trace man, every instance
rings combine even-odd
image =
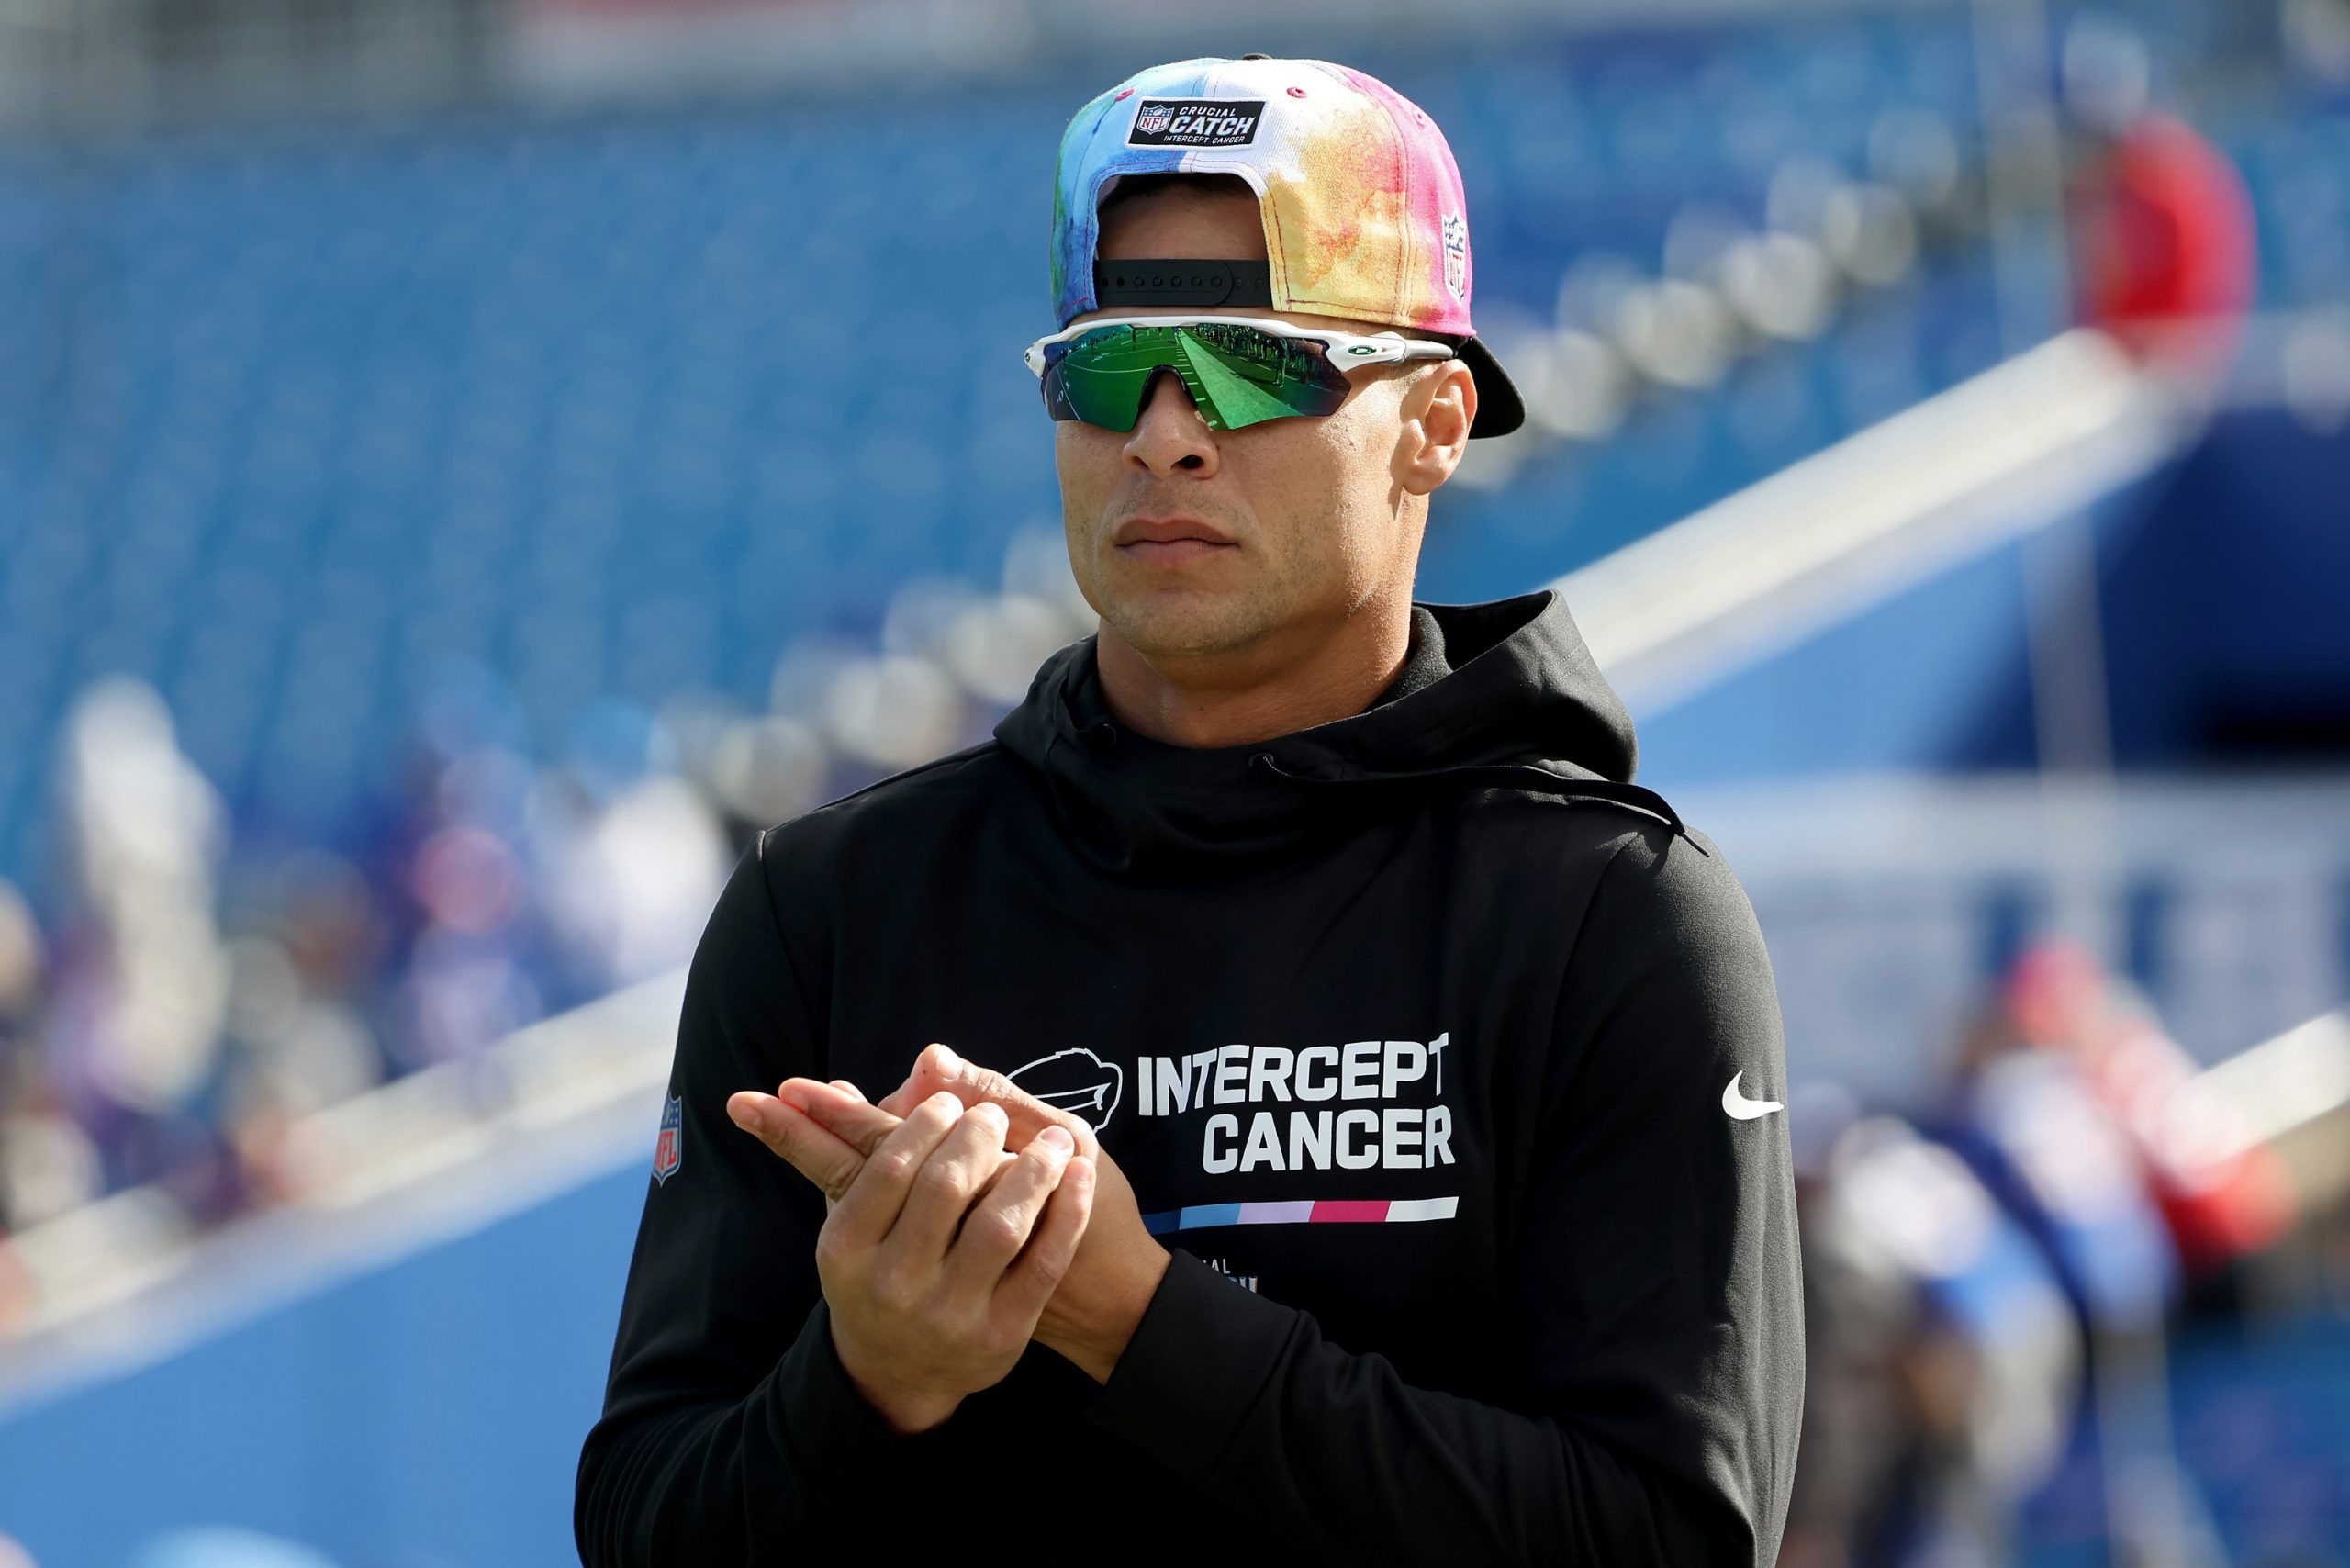
[[[1794,1464],[1805,1361],[1781,1027],[1767,955],[1743,890],[1711,842],[1632,778],[1633,730],[1553,592],[1457,607],[1409,599],[1427,505],[1472,440],[1515,427],[1518,399],[1470,325],[1471,259],[1458,170],[1436,126],[1382,83],[1328,62],[1248,56],[1156,66],[1095,98],[1071,121],[1059,155],[1053,273],[1061,330],[1030,351],[1055,430],[1070,561],[1101,630],[1055,654],[993,739],[764,831],[722,892],[690,969],[666,1120],[628,1282],[606,1406],[582,1452],[575,1525],[588,1564],[1205,1554],[1367,1561],[1767,1565],[1775,1558]]]

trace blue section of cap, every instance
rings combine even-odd
[[[1181,147],[1129,147],[1124,143],[1139,99],[1147,96],[1203,96],[1212,94],[1215,67],[1228,62],[1227,57],[1199,57],[1145,69],[1090,101],[1067,125],[1058,157],[1050,276],[1058,327],[1064,327],[1078,315],[1096,308],[1092,272],[1098,238],[1098,207],[1103,186],[1113,175],[1183,170],[1192,153]]]

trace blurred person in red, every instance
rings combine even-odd
[[[2124,1135],[2176,1247],[2188,1282],[2208,1296],[2224,1292],[2231,1266],[2273,1245],[2292,1224],[2300,1204],[2285,1170],[2273,1150],[2243,1136],[2231,1108],[2200,1087],[2199,1064],[2165,1031],[2144,996],[2124,978],[2111,974],[2087,946],[2066,938],[2049,938],[2027,947],[2011,964],[2001,988],[1998,1025],[2003,1043],[2065,1053],[2073,1059],[2093,1094]]]
[[[2078,319],[2114,337],[2142,361],[2199,383],[2217,380],[2233,357],[2257,280],[2254,211],[2244,182],[2226,155],[2186,120],[2150,105],[2150,65],[2143,43],[2128,28],[2098,17],[2078,20],[2066,35],[2062,62],[2064,106],[2076,144],[2068,159],[2067,202]]]

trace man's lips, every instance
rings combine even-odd
[[[1119,527],[1116,537],[1118,550],[1137,560],[1172,565],[1237,548],[1237,544],[1215,529],[1196,519],[1179,517],[1160,519],[1131,518]]]
[[[1140,540],[1118,546],[1120,552],[1140,561],[1172,564],[1198,559],[1239,548],[1236,543],[1213,542],[1196,538],[1183,538],[1165,541]]]

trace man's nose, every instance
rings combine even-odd
[[[1215,437],[1181,378],[1169,368],[1155,373],[1145,392],[1136,422],[1126,444],[1128,454],[1155,473],[1214,468],[1216,459]]]

